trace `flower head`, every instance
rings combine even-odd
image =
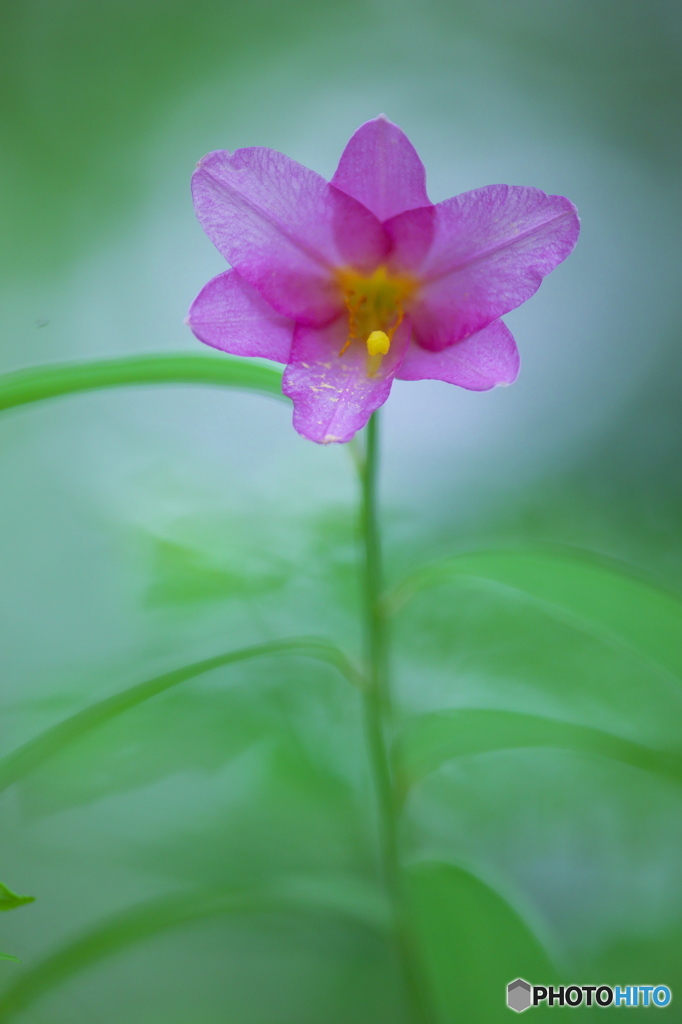
[[[294,428],[319,443],[348,442],[386,400],[394,380],[438,379],[476,391],[514,382],[520,362],[514,339],[500,318],[534,294],[544,276],[568,256],[576,242],[580,223],[570,200],[527,187],[492,184],[432,205],[426,193],[424,168],[413,146],[398,127],[382,116],[363,124],[348,142],[331,183],[282,154],[263,147],[210,153],[200,162],[192,180],[195,209],[202,227],[232,268],[210,281],[193,303],[187,320],[198,339],[225,352],[285,362],[283,390],[294,402]]]

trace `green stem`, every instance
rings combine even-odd
[[[383,592],[381,543],[378,516],[377,482],[379,457],[378,446],[378,414],[374,413],[367,426],[365,455],[360,467],[362,505],[361,524],[364,549],[364,596],[367,681],[364,691],[364,719],[369,758],[377,804],[381,861],[384,882],[392,909],[396,946],[413,1024],[435,1024],[435,1016],[410,919],[409,904],[401,867],[398,836],[398,803],[387,737],[391,713],[387,627],[382,605]]]

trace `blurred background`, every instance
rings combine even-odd
[[[522,373],[514,387],[476,395],[435,382],[396,383],[383,419],[383,517],[391,581],[419,563],[474,549],[546,544],[590,549],[674,593],[682,590],[679,278],[682,11],[670,0],[346,0],[345,5],[304,0],[99,0],[3,0],[0,36],[0,231],[2,238],[0,373],[50,361],[202,348],[182,322],[200,286],[225,266],[194,218],[188,184],[195,162],[210,149],[270,145],[329,177],[352,130],[381,111],[403,127],[424,159],[432,201],[498,181],[569,195],[583,217],[579,246],[529,303],[506,318],[521,349]],[[372,912],[374,865],[357,696],[333,671],[301,658],[281,657],[217,670],[146,703],[68,747],[0,797],[0,879],[38,901],[0,919],[0,946],[23,964],[0,963],[0,991],[27,975],[24,1003],[0,1013],[23,1024],[404,1024],[393,963]],[[0,422],[1,610],[0,755],[102,697],[198,658],[294,633],[324,636],[358,652],[354,470],[345,447],[321,448],[294,434],[287,405],[259,396],[193,386],[93,392],[4,414]],[[500,988],[524,969],[531,982],[663,983],[682,988],[682,804],[679,783],[598,756],[549,744],[451,759],[414,787],[404,827],[432,969],[440,976],[443,1021],[507,1020]],[[445,708],[486,708],[542,715],[664,750],[680,750],[681,684],[670,673],[502,588],[443,583],[404,609],[396,635],[395,675],[404,716]],[[330,892],[363,908],[360,916],[278,907],[182,914],[188,892],[274,884]],[[119,930],[68,948],[119,913]],[[58,966],[31,981],[37,963],[61,949]]]

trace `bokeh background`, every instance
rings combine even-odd
[[[343,4],[290,0],[99,0],[3,0],[0,39],[0,229],[2,240],[0,371],[72,358],[201,349],[182,321],[195,294],[224,265],[194,219],[188,185],[194,163],[209,149],[270,145],[329,176],[356,125],[383,111],[407,131],[426,164],[432,200],[496,181],[532,185],[572,198],[584,223],[578,249],[527,305],[507,317],[522,353],[522,375],[514,387],[476,395],[433,382],[397,383],[383,417],[383,519],[391,580],[420,562],[472,549],[545,544],[589,549],[676,593],[682,588],[679,276],[682,14],[670,0],[348,0]],[[356,694],[331,670],[291,656],[223,669],[182,685],[86,736],[1,795],[0,879],[38,901],[0,919],[0,946],[23,964],[0,963],[0,989],[117,913],[129,914],[116,942],[91,937],[1,1019],[33,1024],[402,1024],[404,1017],[392,960],[374,922],[372,836]],[[320,448],[294,434],[286,405],[258,396],[195,386],[93,392],[6,414],[0,419],[2,660],[0,739],[2,755],[84,706],[162,671],[235,647],[295,633],[330,637],[353,653],[358,651],[354,469],[344,447]],[[434,972],[440,972],[444,1021],[507,1020],[500,988],[517,968],[509,951],[524,948],[529,979],[682,986],[682,805],[679,783],[593,754],[549,745],[456,757],[416,785],[409,802],[404,845],[421,873],[417,887]],[[396,632],[396,674],[403,714],[471,706],[543,715],[670,751],[681,748],[682,684],[665,670],[503,588],[443,583],[405,609]],[[278,907],[199,915],[163,929],[148,901],[184,902],[188,892],[283,884],[355,901],[366,917]]]

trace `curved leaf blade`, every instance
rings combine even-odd
[[[257,658],[284,654],[303,655],[333,666],[354,685],[361,685],[360,676],[345,655],[331,643],[317,638],[300,637],[280,640],[238,649],[182,667],[133,686],[82,710],[40,734],[0,760],[0,792],[41,765],[59,751],[86,733],[119,715],[189,679],[223,666]]]
[[[281,390],[282,371],[249,360],[226,356],[218,358],[200,355],[163,354],[38,366],[0,375],[0,411],[65,395],[90,390],[131,385],[196,384],[235,388],[264,394],[287,401]]]
[[[609,758],[631,767],[662,776],[679,784],[682,780],[682,755],[672,752],[653,749],[598,729],[541,716],[500,710],[466,708],[424,714],[416,717],[408,724],[397,744],[398,759],[406,789],[450,761],[459,757],[514,749],[535,747],[554,748]]]
[[[527,550],[485,551],[466,554],[420,568],[400,584],[387,598],[388,611],[395,611],[419,592],[433,586],[460,579],[471,579],[494,585],[537,601],[550,613],[608,642],[623,647],[657,664],[682,680],[682,599],[637,577],[620,567],[582,552],[578,554],[533,549]]]
[[[332,880],[330,884],[313,886],[294,879],[259,888],[218,892],[214,891],[181,892],[136,905],[106,919],[85,932],[27,971],[0,996],[0,1021],[7,1022],[49,992],[96,964],[157,935],[190,923],[221,916],[239,916],[278,912],[302,912],[348,918],[366,928],[383,933],[388,924],[388,911],[374,893],[353,882]]]
[[[515,978],[521,977],[537,983],[557,983],[557,972],[541,940],[503,896],[463,867],[441,862],[429,862],[414,866],[410,872],[412,903],[425,963],[437,1004],[440,1024],[459,1024],[464,1021],[479,1024],[495,1024],[510,1015],[505,1006],[506,985]],[[543,1009],[534,1009],[534,1019],[544,1019]]]

